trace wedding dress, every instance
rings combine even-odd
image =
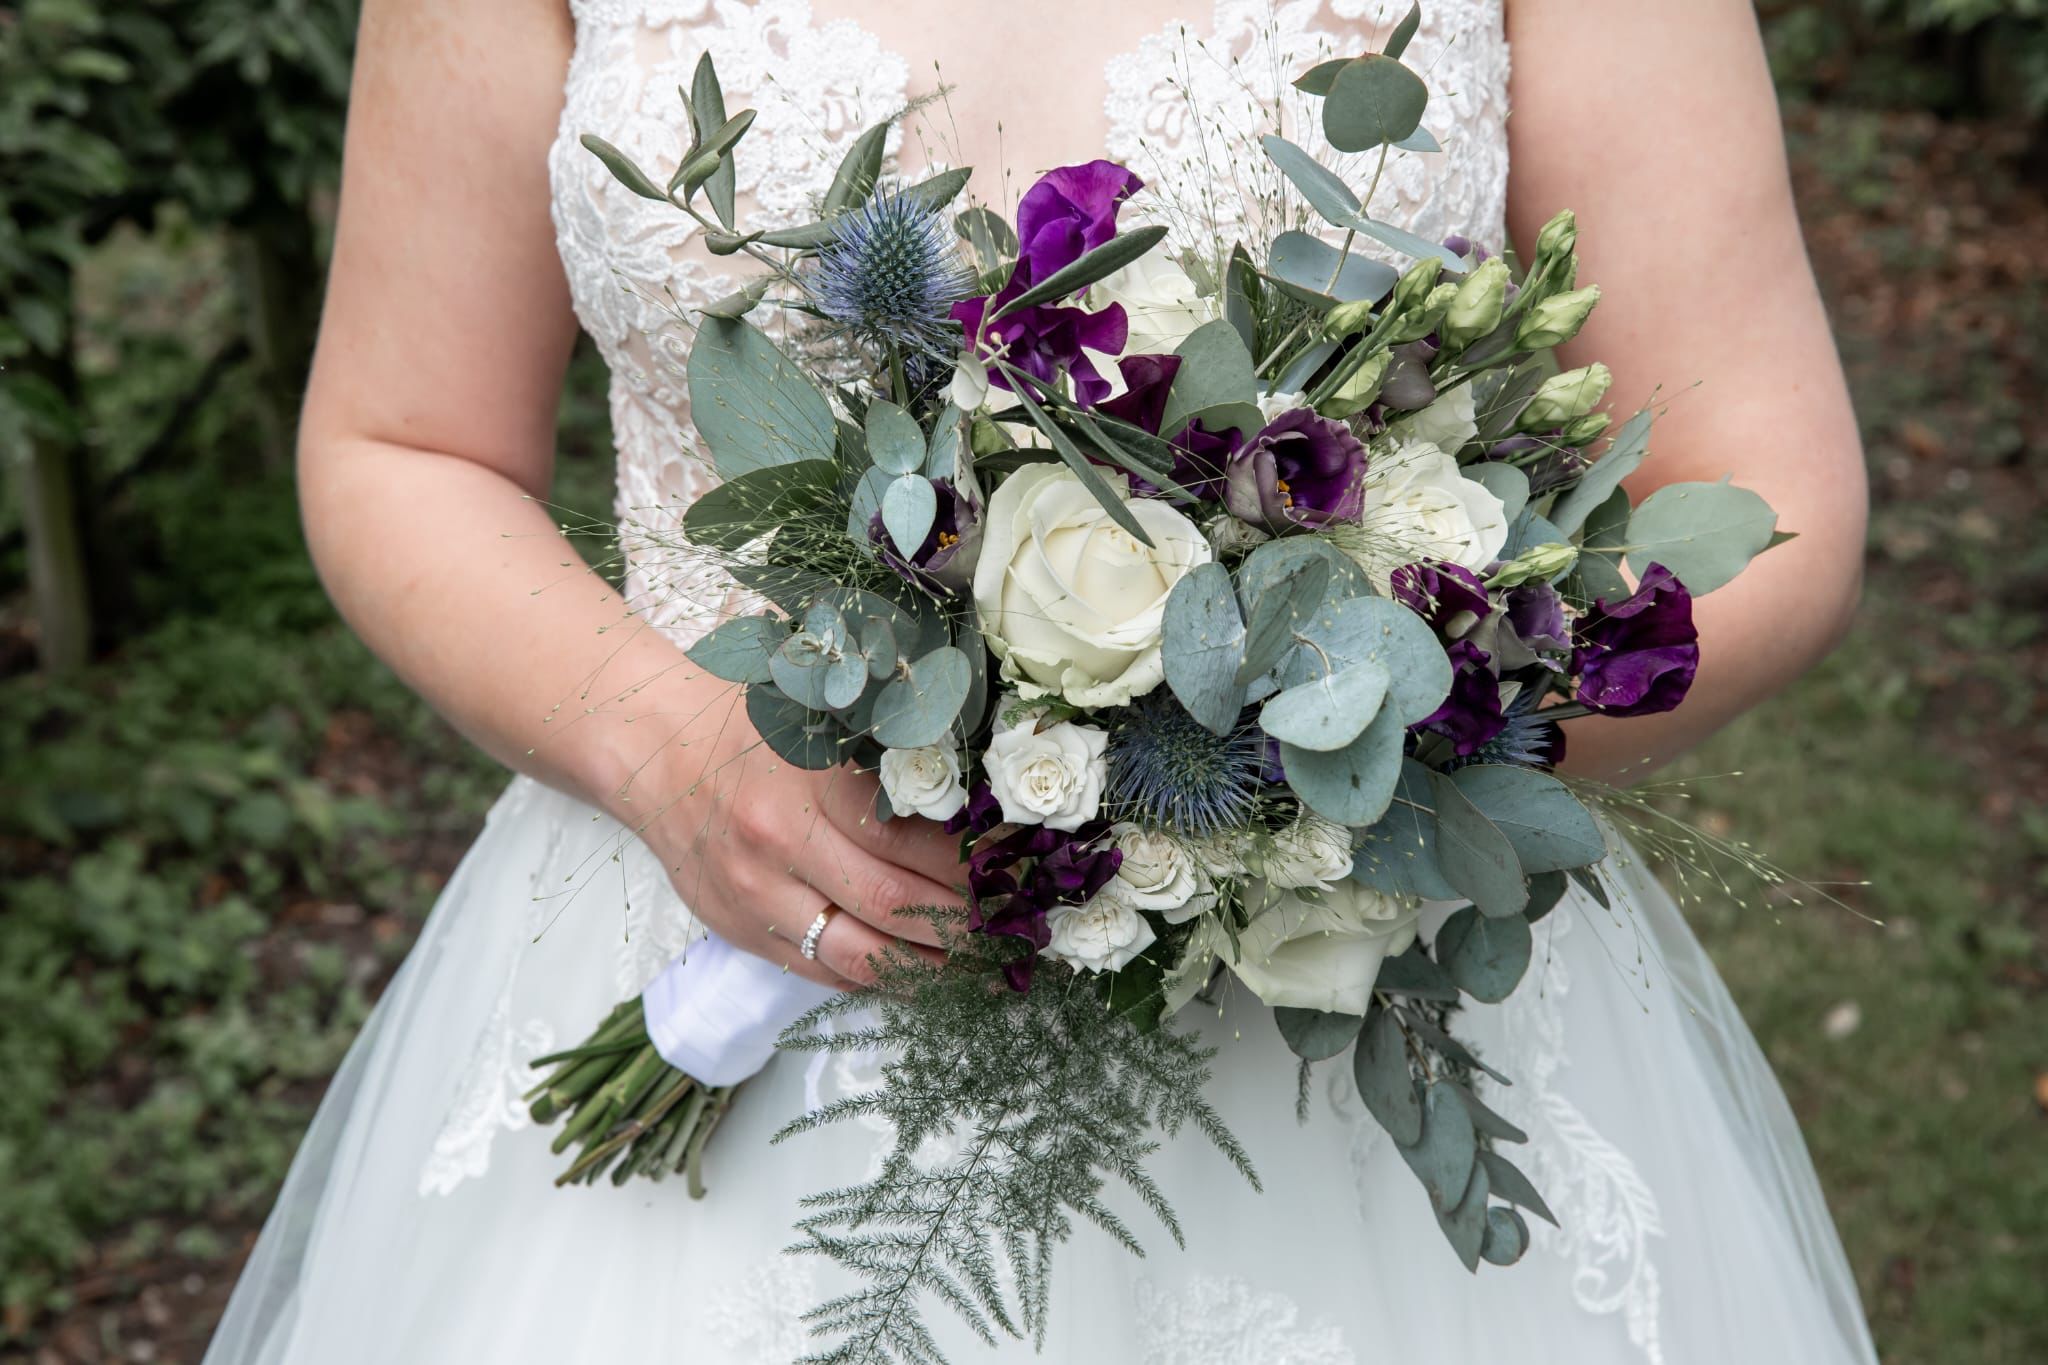
[[[1150,1254],[1136,1259],[1085,1224],[1057,1256],[1046,1360],[1154,1365],[1360,1365],[1375,1361],[1606,1365],[1874,1362],[1857,1294],[1792,1115],[1759,1049],[1669,896],[1638,867],[1621,867],[1611,911],[1576,892],[1536,928],[1535,966],[1508,1002],[1468,1009],[1461,1028],[1516,1084],[1486,1097],[1532,1138],[1513,1153],[1557,1212],[1520,1265],[1468,1275],[1442,1240],[1422,1190],[1361,1105],[1344,1061],[1318,1067],[1308,1122],[1295,1120],[1295,1067],[1265,1010],[1239,992],[1201,1020],[1220,1052],[1213,1093],[1267,1185],[1253,1194],[1199,1138],[1169,1144],[1153,1169],[1186,1224],[1186,1250],[1137,1221]],[[744,1365],[791,1360],[808,1347],[799,1313],[842,1285],[823,1261],[782,1255],[800,1196],[864,1176],[886,1135],[850,1124],[771,1147],[768,1136],[809,1105],[877,1083],[874,1062],[784,1055],[747,1086],[711,1145],[708,1198],[693,1203],[680,1181],[556,1190],[560,1161],[520,1104],[532,1057],[574,1042],[685,948],[693,925],[652,856],[590,807],[521,778],[506,792],[332,1084],[206,1358],[209,1365],[613,1364]],[[574,0],[577,39],[551,169],[560,249],[579,315],[609,361],[621,518],[670,524],[711,479],[691,444],[679,333],[670,312],[729,292],[731,262],[691,251],[683,217],[626,193],[576,142],[594,130],[651,165],[668,165],[683,135],[676,89],[708,48],[733,106],[761,111],[737,161],[750,226],[804,220],[851,137],[903,103],[909,64],[850,21],[814,22],[806,0]],[[1108,147],[1072,149],[1077,162],[1104,151],[1158,186],[1196,186],[1220,134],[1244,138],[1252,95],[1293,100],[1285,79],[1383,19],[1380,0],[1219,0],[1207,31],[1164,30],[1105,65]],[[1410,59],[1429,74],[1440,155],[1398,157],[1380,186],[1375,213],[1427,236],[1503,237],[1507,55],[1499,0],[1432,0]],[[686,643],[715,621],[727,591],[713,572],[637,557],[628,587],[654,624]],[[1028,1358],[1028,1344],[980,1347],[936,1304],[928,1314],[956,1362]]]

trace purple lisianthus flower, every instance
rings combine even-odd
[[[1158,436],[1170,388],[1182,362],[1180,356],[1146,354],[1121,358],[1117,364],[1126,386],[1125,392],[1095,404],[1098,411]],[[1198,499],[1213,500],[1221,497],[1225,465],[1243,442],[1243,435],[1232,427],[1220,434],[1208,432],[1192,421],[1168,439],[1175,452],[1170,478]],[[1157,488],[1133,476],[1132,490],[1141,496],[1157,494]]]
[[[950,315],[962,324],[969,339],[980,336],[984,355],[1000,355],[1005,363],[1051,387],[1062,370],[1073,378],[1075,399],[1086,406],[1108,397],[1112,385],[1096,368],[1087,352],[1120,353],[1128,337],[1128,318],[1120,303],[1094,312],[1072,307],[1038,305],[1018,310],[983,328],[983,318],[1026,289],[1019,273],[995,295],[962,300],[954,305]],[[1001,370],[990,370],[989,384],[1007,390],[1013,387]]]
[[[1474,264],[1482,264],[1494,254],[1485,246],[1462,234],[1453,234],[1443,239],[1443,246],[1455,255],[1461,257],[1469,257]]]
[[[1606,715],[1628,716],[1654,714],[1673,710],[1684,699],[1696,675],[1699,655],[1690,593],[1667,568],[1653,562],[1643,574],[1633,595],[1612,604],[1603,599],[1577,623],[1573,667],[1580,677],[1576,698],[1591,710]]]
[[[1470,757],[1499,735],[1508,724],[1500,702],[1500,684],[1489,653],[1467,640],[1454,641],[1446,650],[1454,669],[1453,685],[1441,707],[1410,729],[1442,735],[1453,743],[1454,751],[1460,758]]]
[[[1234,516],[1274,533],[1315,528],[1337,521],[1357,521],[1363,514],[1366,450],[1347,426],[1304,408],[1282,413],[1228,459],[1225,468],[1224,501]]]
[[[1447,640],[1462,637],[1493,611],[1485,585],[1473,572],[1456,564],[1441,562],[1419,562],[1396,569],[1390,576],[1390,595],[1420,615]]]
[[[1039,179],[1023,196],[1016,214],[1020,253],[1016,273],[1028,285],[1045,279],[1115,236],[1117,213],[1123,201],[1142,188],[1143,181],[1125,167],[1100,159],[1083,164],[1056,168]]]
[[[1114,877],[1124,856],[1106,836],[1108,827],[1100,822],[1069,833],[1038,826],[1024,828],[975,852],[969,858],[970,930],[1023,939],[1035,952],[1004,966],[1006,980],[1018,992],[1029,989],[1036,953],[1050,943],[1050,928],[1046,914],[1055,905],[1085,905]]]
[[[1529,582],[1508,589],[1501,602],[1505,613],[1496,638],[1496,654],[1504,671],[1537,664],[1561,673],[1572,648],[1571,633],[1563,599],[1553,585],[1545,582]]]
[[[869,537],[885,563],[910,582],[956,596],[967,591],[973,577],[982,534],[981,506],[957,489],[948,478],[929,479],[937,496],[937,514],[916,554],[902,557],[889,533],[879,510],[870,518]]]

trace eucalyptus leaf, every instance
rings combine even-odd
[[[1359,214],[1348,226],[1414,259],[1435,259],[1443,263],[1445,276],[1461,275],[1469,271],[1469,265],[1448,248],[1405,229]]]
[[[1292,686],[1320,674],[1323,670],[1367,662],[1380,663],[1391,677],[1385,709],[1402,726],[1412,725],[1430,716],[1442,703],[1452,684],[1452,668],[1433,631],[1410,609],[1387,598],[1354,597],[1324,608],[1310,619],[1300,633],[1311,643],[1293,649],[1282,664],[1282,682]]]
[[[872,519],[881,512],[883,496],[896,478],[880,468],[868,467],[856,483],[851,497],[847,530],[849,538],[861,545],[869,544]]]
[[[1496,1152],[1489,1151],[1481,1153],[1480,1162],[1487,1170],[1492,1193],[1505,1200],[1527,1210],[1555,1226],[1559,1225],[1557,1219],[1530,1180],[1505,1157]]]
[[[1165,225],[1151,225],[1122,232],[1011,299],[995,312],[990,322],[1028,307],[1064,299],[1105,278],[1145,255],[1164,238],[1168,230]]]
[[[1507,538],[1497,557],[1503,561],[1515,559],[1535,547],[1566,542],[1570,539],[1560,528],[1532,510],[1526,508],[1510,522]]]
[[[972,624],[962,624],[957,629],[953,645],[968,661],[970,670],[967,694],[961,706],[959,721],[963,730],[972,734],[982,724],[990,703],[990,693],[988,667],[989,653],[984,636]]]
[[[1481,1255],[1488,1263],[1506,1267],[1517,1263],[1529,1247],[1530,1234],[1526,1223],[1514,1209],[1503,1206],[1493,1206],[1487,1210],[1485,1234],[1481,1246]]]
[[[1219,319],[1199,326],[1175,350],[1182,360],[1169,391],[1158,429],[1164,432],[1176,432],[1197,413],[1227,404],[1255,404],[1258,391],[1250,353],[1230,322]]]
[[[758,329],[741,319],[707,319],[699,328],[687,364],[692,421],[721,476],[730,480],[757,469],[809,460],[831,460],[836,450],[836,431],[830,404],[795,365]]]
[[[1217,735],[1229,734],[1235,727],[1244,699],[1244,684],[1238,680],[1246,643],[1246,630],[1228,568],[1214,561],[1196,567],[1177,583],[1168,596],[1162,619],[1162,659],[1167,685],[1193,718]]]
[[[1324,603],[1330,576],[1327,562],[1315,556],[1294,555],[1283,560],[1282,552],[1259,558],[1255,550],[1256,569],[1249,562],[1238,578],[1238,590],[1246,608],[1247,636],[1237,678],[1241,685],[1270,670]],[[1271,575],[1258,572],[1279,565]]]
[[[1459,893],[1444,878],[1436,859],[1437,832],[1429,770],[1415,759],[1404,759],[1395,794],[1384,818],[1364,832],[1354,856],[1352,877],[1361,883],[1390,894],[1410,894],[1433,900],[1457,900]]]
[[[1447,880],[1489,917],[1518,916],[1528,902],[1526,884],[1509,837],[1487,818],[1448,774],[1432,773],[1431,783],[1438,823],[1437,862]]]
[[[1279,234],[1269,247],[1267,275],[1289,293],[1324,307],[1335,301],[1377,300],[1387,295],[1399,278],[1398,272],[1383,263],[1350,252],[1340,258],[1338,248],[1308,233],[1292,230]]]
[[[1223,293],[1225,319],[1231,324],[1248,352],[1255,341],[1255,307],[1259,292],[1259,278],[1257,270],[1242,244],[1234,244],[1226,269]]]
[[[775,685],[786,697],[812,711],[825,711],[833,709],[827,699],[827,677],[837,649],[834,641],[805,629],[787,636],[769,660],[770,675]]]
[[[907,559],[916,555],[936,519],[937,499],[933,483],[922,475],[912,473],[892,480],[883,495],[881,511],[885,530],[901,555]]]
[[[852,144],[843,158],[821,204],[822,214],[827,218],[863,202],[875,188],[881,171],[890,123],[885,122],[866,129]]]
[[[688,658],[711,675],[727,682],[745,685],[765,683],[770,680],[769,658],[791,633],[787,622],[771,617],[755,615],[731,618],[721,623],[686,651]]]
[[[1467,467],[1462,471],[1465,477],[1479,484],[1500,499],[1503,505],[1505,518],[1511,523],[1519,516],[1529,502],[1529,479],[1521,470],[1511,465],[1498,462],[1487,462]]]
[[[1729,582],[1758,554],[1771,545],[1778,515],[1753,491],[1726,483],[1689,482],[1664,485],[1635,508],[1629,524],[1627,561],[1639,578],[1654,563],[1661,563],[1695,596],[1707,594]]]
[[[825,708],[834,711],[842,711],[859,701],[870,680],[868,660],[864,654],[850,648],[844,650],[826,665],[823,689]]]
[[[1384,664],[1367,660],[1284,690],[1267,701],[1260,713],[1260,726],[1269,736],[1302,749],[1328,751],[1350,744],[1377,715],[1391,680]]]
[[[1391,33],[1382,51],[1384,56],[1397,59],[1402,56],[1419,29],[1422,14],[1420,1],[1416,0]]]
[[[1468,1189],[1479,1151],[1476,1131],[1461,1101],[1445,1084],[1428,1085],[1424,1095],[1422,1130],[1418,1141],[1400,1147],[1401,1154],[1429,1193],[1433,1205],[1440,1213],[1454,1208]]]
[[[1404,1148],[1420,1140],[1424,1122],[1423,1105],[1410,1070],[1405,1040],[1391,1012],[1377,1007],[1370,1012],[1353,1057],[1354,1080],[1365,1107],[1397,1143]]]
[[[1587,517],[1582,528],[1581,554],[1574,568],[1587,599],[1618,601],[1630,595],[1631,587],[1620,571],[1619,563],[1625,551],[1627,526],[1632,510],[1627,491],[1618,488]]]
[[[1603,880],[1596,867],[1566,869],[1567,874],[1579,888],[1603,910],[1611,909],[1610,897]]]
[[[1498,1003],[1509,996],[1526,971],[1532,954],[1533,940],[1528,921],[1519,914],[1496,918],[1483,915],[1475,906],[1467,906],[1449,917],[1439,931],[1434,944],[1435,957],[1464,992],[1485,1003]]]
[[[1474,764],[1460,768],[1453,776],[1454,785],[1508,838],[1523,873],[1540,873],[1596,863],[1608,853],[1601,831],[1584,804],[1558,778],[1534,769],[1514,765]]]
[[[1269,541],[1256,547],[1240,565],[1236,578],[1240,597],[1250,615],[1258,612],[1263,598],[1277,591],[1286,591],[1292,605],[1302,609],[1291,614],[1298,617],[1303,611],[1313,613],[1316,621],[1327,622],[1336,605],[1347,599],[1370,595],[1372,590],[1363,568],[1324,539],[1308,536],[1290,536]],[[1307,596],[1287,584],[1306,565],[1319,566],[1320,596]],[[1305,618],[1298,624],[1310,624]]]
[[[755,686],[747,689],[745,699],[749,722],[770,750],[800,769],[820,771],[838,766],[844,759],[844,736],[837,722],[829,716],[812,711],[769,687]]]
[[[966,655],[949,644],[926,655],[909,666],[908,674],[892,680],[876,698],[872,729],[873,738],[890,748],[915,748],[941,741],[959,715],[972,683],[972,668]]]
[[[1469,266],[1450,250],[1406,231],[1364,217],[1358,199],[1343,181],[1300,147],[1276,135],[1266,135],[1261,143],[1268,156],[1320,216],[1334,225],[1368,235],[1413,257],[1434,257],[1443,263],[1446,275],[1464,274]]]
[[[1275,1022],[1284,1040],[1295,1055],[1309,1062],[1325,1060],[1340,1053],[1359,1036],[1364,1020],[1356,1016],[1310,1009],[1279,1007],[1274,1010]]]
[[[1469,1086],[1458,1083],[1454,1089],[1473,1121],[1475,1129],[1482,1137],[1509,1143],[1527,1143],[1528,1134],[1485,1104]]]
[[[1349,62],[1351,58],[1336,58],[1316,64],[1292,82],[1295,88],[1316,97],[1326,97],[1337,75]]]
[[[1354,827],[1373,824],[1385,814],[1400,776],[1402,748],[1406,737],[1405,723],[1390,709],[1383,709],[1358,737],[1345,747],[1326,753],[1281,743],[1280,758],[1289,786],[1315,812],[1338,823]]]
[[[1334,77],[1321,113],[1325,138],[1340,151],[1357,153],[1393,143],[1411,135],[1418,128],[1428,101],[1428,90],[1422,79],[1395,58],[1369,53],[1346,64]]]
[[[684,533],[693,545],[732,551],[770,533],[788,521],[820,506],[833,492],[839,471],[830,460],[807,460],[753,470],[715,486],[690,504],[683,517]]]
[[[1541,921],[1560,902],[1569,882],[1564,871],[1547,871],[1530,875],[1527,880],[1529,900],[1523,912],[1524,918],[1532,925]]]
[[[621,184],[633,193],[645,198],[667,202],[668,196],[623,151],[604,139],[586,132],[580,139],[581,144],[598,158]]]
[[[1559,496],[1549,511],[1549,520],[1566,533],[1578,531],[1591,513],[1610,498],[1626,478],[1642,465],[1648,454],[1648,440],[1655,414],[1646,409],[1632,416],[1615,434],[1604,454],[1589,467],[1576,484]]]
[[[1273,381],[1273,393],[1298,393],[1307,389],[1311,379],[1338,350],[1338,342],[1324,341],[1311,346],[1297,356]]]
[[[961,474],[960,464],[965,449],[963,416],[958,408],[949,402],[941,410],[934,422],[923,464],[923,471],[929,478],[949,480],[957,487]]]
[[[1475,1162],[1463,1194],[1454,1208],[1437,1210],[1437,1220],[1448,1241],[1468,1271],[1475,1271],[1483,1251],[1488,1221],[1488,1180],[1484,1169]]]
[[[1403,953],[1383,960],[1374,985],[1375,991],[1415,998],[1450,1003],[1459,999],[1458,989],[1441,967],[1423,951],[1419,943],[1414,943]]]
[[[1443,150],[1439,141],[1426,127],[1418,126],[1414,132],[1394,143],[1394,148],[1398,150],[1422,153],[1435,153]]]
[[[707,51],[700,58],[694,71],[689,104],[692,120],[700,138],[708,140],[712,133],[728,123],[722,92],[710,55]],[[733,224],[736,172],[731,157],[721,157],[717,166],[703,182],[705,194],[720,222],[729,229]],[[705,144],[700,141],[697,150]]]
[[[886,399],[877,399],[868,406],[864,427],[867,448],[875,466],[895,475],[912,475],[922,468],[927,452],[925,436],[915,419],[902,408]]]

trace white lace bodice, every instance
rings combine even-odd
[[[577,36],[550,168],[559,245],[578,316],[610,366],[610,405],[617,451],[620,522],[666,528],[713,477],[692,442],[683,369],[688,337],[675,315],[731,290],[739,270],[695,245],[695,225],[672,208],[628,193],[578,142],[586,131],[606,137],[646,165],[671,166],[689,137],[678,93],[704,51],[712,54],[731,108],[755,107],[758,119],[736,154],[742,222],[750,227],[808,221],[848,144],[862,129],[904,107],[910,88],[910,54],[891,53],[850,19],[815,22],[808,0],[572,0]],[[1074,147],[1072,161],[1104,153],[1129,165],[1177,206],[1200,205],[1226,225],[1246,217],[1244,187],[1274,183],[1253,136],[1269,129],[1276,104],[1286,130],[1308,127],[1316,106],[1288,83],[1316,60],[1364,50],[1405,7],[1382,0],[1217,0],[1207,20],[1169,26],[1105,62],[1099,96],[1075,81],[1076,97],[1101,98],[1109,129],[1105,148]],[[1392,158],[1373,201],[1375,215],[1436,240],[1455,232],[1498,245],[1504,234],[1508,57],[1499,0],[1432,0],[1407,58],[1429,78],[1433,96],[1426,122],[1446,150]],[[649,620],[680,638],[692,638],[716,620],[727,594],[716,570],[665,556],[634,556],[629,596]],[[1225,197],[1207,189],[1218,183],[1241,187]]]

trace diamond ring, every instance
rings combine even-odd
[[[803,935],[800,945],[800,952],[803,958],[809,961],[816,961],[819,941],[826,926],[836,907],[829,906],[819,912]]]

